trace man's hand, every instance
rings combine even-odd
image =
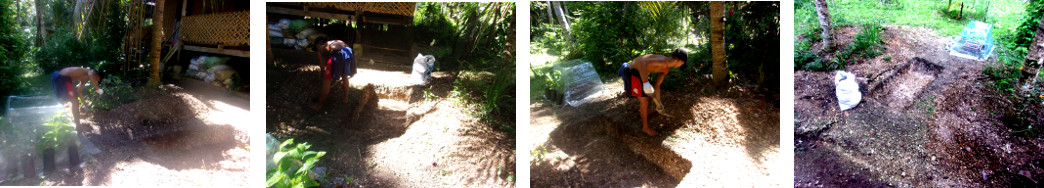
[[[646,94],[651,95],[655,93],[658,93],[656,89],[654,89],[654,88],[649,82],[645,82],[643,85],[643,90]]]

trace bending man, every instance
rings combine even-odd
[[[637,97],[641,105],[639,111],[642,123],[642,131],[651,136],[659,135],[657,132],[649,128],[647,118],[648,114],[649,98],[651,97],[660,102],[660,86],[666,76],[669,72],[671,68],[677,68],[685,64],[688,52],[684,49],[677,49],[672,53],[670,57],[656,54],[640,56],[634,59],[629,63],[624,63],[618,72],[624,82],[624,95],[628,97]],[[650,82],[649,77],[650,73],[659,73],[654,82]]]

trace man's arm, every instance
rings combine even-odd
[[[76,96],[77,100],[82,96],[82,92],[85,87],[84,84],[87,81],[79,81],[77,85],[75,91],[76,89]]]
[[[654,87],[654,95],[655,99],[659,100],[661,91],[660,86],[663,81],[668,73],[666,72],[659,74],[655,82]]]

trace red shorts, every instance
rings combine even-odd
[[[650,97],[644,92],[642,84],[644,84],[640,78],[639,70],[634,69],[626,68],[623,73],[624,88],[624,92],[625,96],[630,97]]]
[[[323,73],[323,78],[326,79],[333,79],[332,72],[332,66],[333,58],[330,58],[325,65]]]

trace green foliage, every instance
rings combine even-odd
[[[1029,0],[1029,3],[1026,7],[1026,16],[1022,18],[1012,37],[1012,43],[1007,46],[1009,48],[1018,51],[1026,51],[1030,46],[1038,26],[1040,26],[1040,21],[1043,16],[1044,18],[1044,0]],[[1025,52],[1019,55],[1024,56]]]
[[[1018,81],[1019,73],[1022,68],[1022,64],[1012,59],[1022,59],[1020,58],[1014,58],[1003,56],[999,59],[999,63],[990,64],[984,67],[982,74],[986,76],[990,82],[990,86],[1000,92],[1012,94],[1015,92],[1016,84]]]
[[[105,91],[103,95],[94,94],[95,92],[93,87],[88,87],[85,93],[87,95],[95,95],[95,97],[86,97],[90,100],[91,108],[101,110],[110,110],[124,104],[126,104],[140,99],[140,96],[135,93],[135,90],[130,83],[125,82],[119,75],[111,75],[101,80],[101,88]]]
[[[49,149],[54,149],[59,148],[63,145],[68,143],[69,139],[75,138],[73,132],[74,128],[71,124],[67,123],[72,120],[63,113],[65,112],[61,112],[56,115],[49,121],[43,125],[45,131],[46,131],[37,143],[36,148],[40,150]]]
[[[691,81],[696,75],[710,70],[709,31],[709,7],[707,2],[563,2],[572,32],[568,33],[563,30],[561,25],[546,18],[546,3],[534,3],[535,14],[531,14],[531,20],[542,23],[533,23],[531,37],[533,42],[532,51],[546,53],[566,59],[581,59],[590,61],[600,75],[614,75],[621,64],[641,55],[652,54],[668,54],[675,49],[684,47],[691,50],[690,58],[685,68],[671,71],[665,81],[665,88],[678,88]],[[778,82],[763,82],[765,78],[778,77],[779,64],[779,56],[763,56],[767,52],[779,52],[779,44],[765,41],[779,41],[779,2],[727,2],[726,6],[730,12],[725,20],[726,61],[730,70],[751,81],[767,84],[768,88],[778,89]]]
[[[289,148],[293,143],[293,139],[288,139],[279,146],[279,151],[273,157],[273,161],[277,167],[266,172],[266,187],[285,188],[292,187],[297,188],[310,187],[314,187],[320,184],[307,175],[319,160],[319,158],[325,155],[326,151],[308,151],[311,145],[307,143],[301,143]]]
[[[16,94],[20,91],[24,90],[28,84],[23,77],[28,68],[23,61],[23,58],[27,52],[29,43],[22,41],[26,39],[21,30],[21,24],[17,23],[16,18],[17,14],[14,13],[14,1],[0,1],[0,31],[0,96],[6,96]],[[6,99],[0,101],[6,101]]]
[[[125,19],[127,12],[121,1],[109,1],[103,5],[96,5],[98,10],[105,10],[99,18],[100,20],[91,20],[93,25],[98,25],[97,31],[86,32],[77,39],[76,33],[77,29],[73,20],[72,14],[73,6],[72,1],[54,1],[49,5],[49,9],[53,10],[53,14],[44,18],[54,32],[46,36],[45,42],[35,45],[33,58],[37,67],[47,73],[71,66],[85,66],[109,74],[118,75],[135,80],[127,80],[135,83],[146,78],[138,75],[145,75],[140,71],[122,70],[120,66],[111,62],[125,62],[121,48],[127,28]]]
[[[514,92],[515,88],[514,81],[515,77],[513,69],[504,69],[496,74],[493,81],[486,89],[483,96],[483,116],[487,124],[492,125],[499,125],[498,128],[502,131],[514,136],[515,132],[514,114],[515,116],[514,103]]]

